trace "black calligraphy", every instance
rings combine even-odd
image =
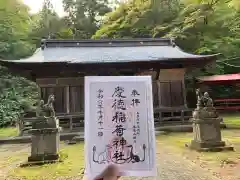
[[[140,135],[140,114],[141,113],[137,112],[136,120],[136,124],[137,128],[136,126],[137,130],[136,128],[136,134],[139,135]]]
[[[136,143],[137,135],[140,135],[140,114],[137,110],[136,114],[136,118],[135,120],[136,124],[133,127],[133,142]],[[130,104],[134,107],[137,107],[140,103],[140,99],[138,97],[140,96],[139,92],[135,89],[131,91],[133,92],[131,94],[132,98],[132,103]]]
[[[104,98],[103,94],[103,90],[101,89],[100,89],[96,92],[98,93],[97,96],[97,106],[98,122],[99,126],[98,131],[99,129],[98,134],[99,137],[103,136],[103,130],[102,132],[103,128],[103,107],[104,109],[103,104],[103,98]]]
[[[112,121],[114,121],[116,123],[122,123],[126,122],[126,114],[123,112],[115,112],[115,114],[112,119]]]
[[[113,108],[116,110],[126,110],[126,105],[123,99],[119,98],[121,99],[114,99],[114,101],[112,107]]]
[[[133,142],[136,143],[137,136],[141,135],[140,134],[140,114],[138,111],[136,114],[136,125],[133,126]]]
[[[140,95],[137,90],[134,89],[131,94],[132,98],[133,97],[131,105],[134,107],[134,106],[138,106],[139,102],[140,104],[140,99],[137,97],[140,96]]]
[[[117,149],[119,147],[124,148],[125,145],[127,145],[127,142],[123,136],[122,138],[113,140],[112,147],[116,148]]]
[[[127,97],[123,95],[124,91],[124,88],[122,87],[117,86],[115,89],[114,93],[113,93],[112,97],[122,98],[126,98]]]
[[[124,130],[127,130],[122,126],[124,125],[116,125],[115,130],[111,133],[115,134],[114,133],[118,136],[120,136],[120,137],[124,135]]]
[[[114,111],[114,117],[113,115],[112,120],[115,124],[116,122],[115,129],[112,133],[120,137],[122,137],[124,135],[124,131],[126,130],[123,123],[125,123],[127,121],[126,116],[126,102],[125,104],[126,96],[124,94],[124,88],[119,86],[118,85],[115,89],[114,93],[112,95],[113,99],[113,103],[112,107]]]

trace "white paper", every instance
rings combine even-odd
[[[155,138],[153,113],[152,88],[151,76],[87,76],[85,79],[85,160],[86,170],[85,172],[88,177],[94,177],[98,175],[110,164],[116,164],[119,166],[120,172],[126,176],[156,176],[155,147]]]

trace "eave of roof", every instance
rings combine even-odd
[[[196,55],[184,52],[178,47],[177,47],[172,39],[148,38],[142,39],[112,39],[108,40],[104,39],[100,40],[44,40],[42,43],[42,47],[36,50],[36,51],[31,57],[23,59],[11,61],[8,60],[7,62],[12,63],[23,63],[32,64],[45,63],[50,64],[54,63],[79,64],[90,64],[109,63],[150,62],[165,61],[171,63],[171,60],[207,60],[211,61],[216,59],[219,54],[207,55]]]

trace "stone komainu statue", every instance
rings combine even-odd
[[[213,101],[211,97],[210,97],[208,92],[205,92],[204,95],[201,94],[200,89],[198,89],[196,90],[197,102],[197,106],[200,107],[212,108],[213,106]]]
[[[197,100],[197,107],[195,111],[193,112],[193,116],[195,119],[198,118],[213,118],[218,117],[217,111],[216,110],[213,105],[213,101],[211,97],[210,97],[208,92],[206,92],[202,95],[199,88],[198,90],[197,88],[196,92]]]
[[[45,105],[43,100],[40,100],[39,103],[37,113],[37,117],[44,117],[46,119],[50,118],[54,118],[55,116],[55,112],[53,104],[55,99],[54,95],[49,95],[48,100],[46,104]]]
[[[208,92],[205,92],[202,98],[203,98],[203,101],[204,107],[210,107],[208,108],[213,107],[213,101],[211,97],[209,96]]]
[[[36,122],[34,127],[37,127],[34,129],[40,128],[38,127],[58,128],[59,126],[59,121],[55,115],[54,105],[53,104],[55,99],[54,95],[49,95],[48,100],[46,104],[45,105],[43,100],[41,100],[39,101],[38,108],[36,115],[37,115],[39,121]]]

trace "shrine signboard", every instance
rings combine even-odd
[[[100,173],[110,164],[114,164],[118,165],[122,175],[129,176],[156,176],[155,147],[155,138],[153,113],[152,88],[151,76],[87,76],[85,79],[85,158],[86,171],[85,172],[88,177],[95,177]]]

